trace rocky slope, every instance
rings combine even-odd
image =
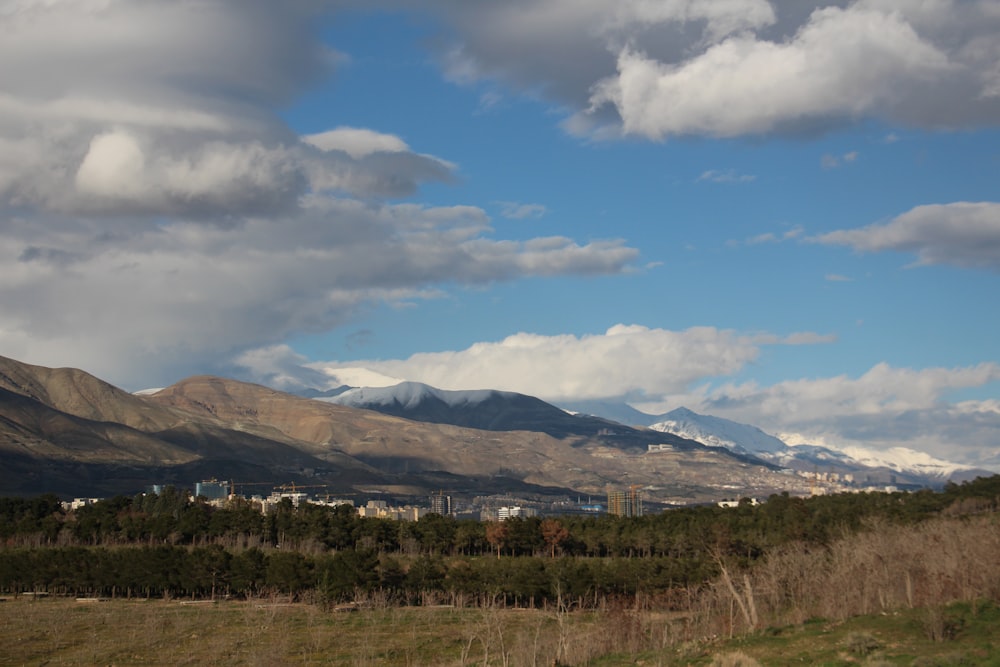
[[[722,450],[650,431],[643,438],[664,439],[677,445],[649,455],[642,440],[617,439],[613,433],[552,435],[534,430],[489,431],[441,423],[426,423],[290,395],[261,386],[213,377],[193,377],[150,395],[131,395],[76,369],[47,369],[0,357],[0,495],[56,492],[65,495],[134,493],[150,482],[189,484],[208,477],[241,481],[317,483],[337,492],[376,486],[390,493],[420,495],[436,490],[473,494],[501,492],[602,495],[608,487],[621,488],[635,484],[645,489],[647,498],[681,502],[704,501],[739,492],[756,495],[795,488],[798,481]]]

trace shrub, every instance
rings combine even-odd
[[[863,657],[869,656],[881,647],[880,643],[872,634],[865,632],[851,632],[847,637],[845,641],[845,645],[848,651],[858,656]]]

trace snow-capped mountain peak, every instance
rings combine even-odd
[[[717,417],[698,414],[686,408],[681,407],[663,415],[662,420],[649,427],[655,430],[672,433],[678,436],[694,440],[710,446],[719,446],[751,454],[776,454],[785,450],[787,446],[784,442],[754,426],[744,424]]]
[[[959,471],[971,470],[970,467],[935,458],[926,453],[902,447],[895,447],[885,450],[876,450],[854,446],[841,448],[844,453],[863,465],[871,467],[885,467],[899,472],[912,473],[946,478]]]
[[[397,404],[403,408],[412,409],[428,399],[436,399],[451,407],[473,405],[479,404],[493,396],[504,395],[505,392],[490,390],[474,390],[456,391],[439,389],[422,383],[405,381],[391,386],[373,387],[369,386],[352,388],[337,396],[319,399],[328,402],[351,406],[364,405],[390,405]]]
[[[824,466],[846,470],[882,469],[930,480],[944,480],[959,472],[973,470],[969,467],[935,458],[925,453],[901,447],[879,450],[855,446],[840,447],[823,444],[788,444],[780,438],[770,435],[756,427],[717,417],[698,414],[686,408],[679,408],[664,415],[651,428],[695,440],[707,445],[720,446],[754,455],[780,465],[805,469],[809,466]]]

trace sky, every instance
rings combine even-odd
[[[127,390],[163,386],[198,373],[225,375],[287,389],[333,386],[349,367],[450,389],[503,388],[559,403],[585,400],[624,401],[654,415],[678,407],[754,424],[793,443],[911,449],[1000,471],[1000,7],[996,0],[424,0],[286,0],[0,0],[0,354],[33,364],[80,367]]]

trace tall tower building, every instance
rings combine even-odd
[[[641,492],[640,487],[633,485],[626,491],[608,489],[608,513],[615,516],[632,517],[638,517],[643,515]]]
[[[443,516],[450,516],[452,513],[452,496],[444,495],[443,491],[430,497],[430,512],[442,515]]]

